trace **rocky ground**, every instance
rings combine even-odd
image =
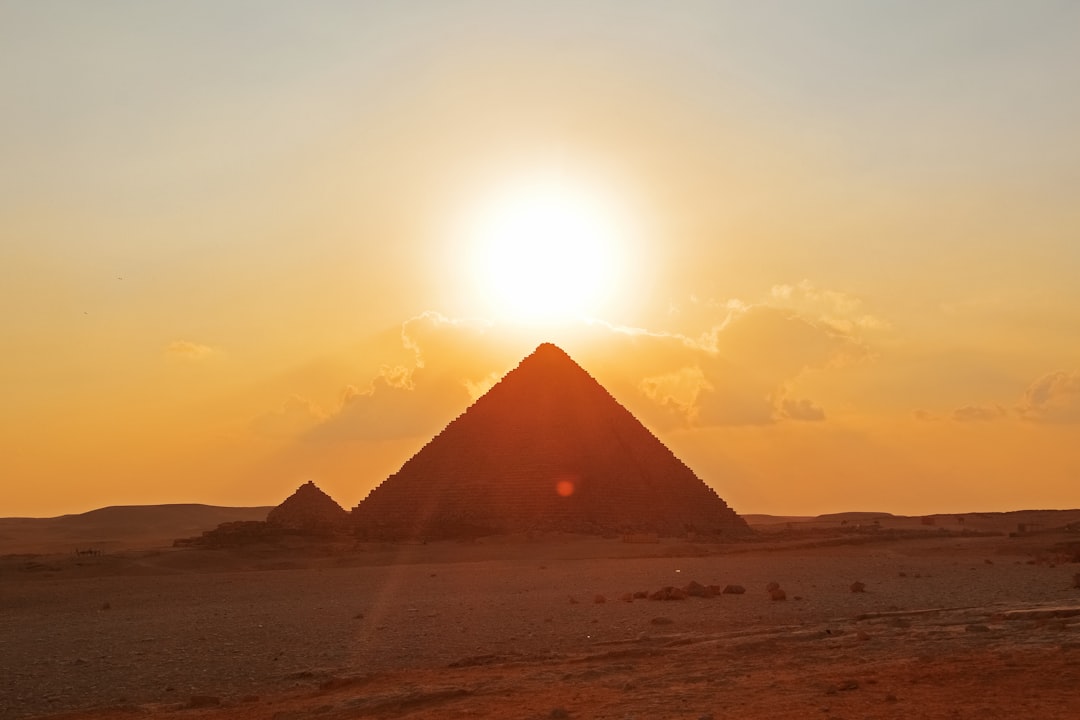
[[[74,719],[146,716],[289,719],[374,717],[605,718],[846,718],[1080,717],[1080,589],[1073,586],[1080,567],[1056,549],[1054,538],[944,537],[869,542],[716,546],[675,542],[635,546],[614,540],[546,539],[396,547],[259,549],[220,551],[183,549],[101,556],[10,556],[0,559],[0,713],[4,720],[65,713]],[[746,593],[666,600],[633,599],[632,595],[691,584],[742,585]],[[772,600],[766,587],[777,582],[786,600]]]

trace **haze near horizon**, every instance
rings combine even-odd
[[[346,507],[354,505],[537,345],[552,341],[569,353],[738,512],[805,515],[864,508],[905,514],[1075,507],[1080,476],[1080,208],[1077,204],[1080,8],[1073,3],[765,3],[553,2],[534,7],[478,1],[378,5],[190,2],[180,7],[139,4],[9,3],[0,7],[0,85],[8,102],[0,118],[0,330],[3,334],[0,516],[52,516],[110,505],[188,502],[244,506],[273,505],[310,479]]]

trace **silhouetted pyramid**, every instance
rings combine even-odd
[[[589,533],[654,532],[670,535],[692,531],[733,537],[750,532],[748,526],[700,479],[568,355],[552,344],[542,344],[359,504],[352,512],[360,533],[375,537],[449,537],[534,530],[558,530]]]
[[[288,498],[283,503],[271,510],[267,516],[267,524],[293,530],[314,531],[325,531],[342,528],[348,524],[349,514],[339,505],[312,482],[308,481],[302,485]]]

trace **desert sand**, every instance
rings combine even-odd
[[[872,532],[839,519],[766,523],[758,541],[724,545],[673,539],[643,544],[567,535],[411,544],[290,543],[223,550],[164,548],[86,556],[68,554],[6,555],[0,561],[0,719],[54,716],[76,718],[151,717],[248,718],[706,718],[899,717],[909,718],[1080,717],[1080,589],[1074,588],[1076,533],[992,534],[987,525],[1003,529],[1019,516],[966,516],[965,532],[926,527],[914,519],[882,519]],[[669,600],[623,599],[625,595],[691,583],[744,586],[746,593]],[[779,583],[787,600],[772,601],[765,587]]]
[[[110,506],[83,513],[49,518],[0,518],[0,555],[27,554],[70,553],[77,549],[107,552],[170,546],[174,539],[210,530],[226,521],[264,520],[272,507],[226,507],[197,504],[170,504],[172,505]]]

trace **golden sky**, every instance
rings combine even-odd
[[[1051,1],[583,2],[64,2],[0,3],[0,439],[0,515],[49,516],[114,504],[189,502],[234,505],[276,504],[309,478],[349,508],[541,341],[560,344],[740,512],[804,514],[857,509],[906,513],[1077,507],[1080,496],[1080,3]]]

